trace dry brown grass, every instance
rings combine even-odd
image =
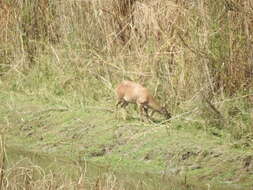
[[[86,45],[82,50],[99,54],[105,53],[109,56],[124,57],[127,66],[139,72],[139,77],[146,71],[157,80],[161,80],[157,75],[164,77],[174,86],[169,88],[177,89],[184,97],[182,90],[187,86],[187,90],[194,89],[190,95],[206,85],[216,91],[222,89],[233,94],[239,89],[248,88],[252,83],[252,59],[251,44],[252,22],[251,1],[221,1],[217,4],[210,0],[205,3],[189,1],[143,1],[125,0],[89,1],[85,2],[79,1],[70,1],[62,3],[43,0],[30,1],[20,2],[14,5],[7,1],[1,2],[1,25],[5,29],[1,31],[5,39],[2,43],[12,45],[15,57],[19,55],[18,47],[24,47],[23,52],[29,57],[28,62],[33,60],[38,54],[43,53],[45,43],[59,43],[64,42],[69,43],[69,34],[74,35],[75,41],[82,40]],[[232,10],[232,5],[239,8]],[[15,60],[10,61],[15,65]],[[131,55],[132,59],[126,55]]]
[[[44,74],[46,79],[50,74],[68,92],[83,90],[86,95],[96,100],[101,96],[111,96],[113,86],[124,78],[132,79],[153,89],[160,100],[169,104],[172,110],[182,110],[187,111],[187,105],[202,101],[202,97],[208,98],[211,104],[217,104],[229,96],[246,95],[252,94],[253,78],[253,56],[252,49],[253,17],[252,4],[250,0],[242,1],[224,0],[218,1],[180,1],[176,0],[166,1],[162,0],[152,1],[118,0],[73,1],[54,1],[43,0],[14,2],[3,0],[0,7],[2,17],[0,23],[5,29],[1,31],[5,39],[0,42],[1,46],[0,71],[2,80],[22,80],[17,85],[19,89],[23,85],[25,80],[34,80],[27,77],[33,70],[34,66],[45,67]],[[97,83],[103,84],[103,88],[96,88]],[[88,95],[83,89],[91,89]],[[217,110],[223,105],[217,105]]]

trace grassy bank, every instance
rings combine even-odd
[[[190,182],[200,180],[205,184],[209,183],[213,187],[218,184],[236,184],[242,187],[252,186],[252,141],[243,139],[234,139],[232,135],[223,130],[210,130],[205,128],[201,123],[196,121],[190,116],[178,117],[174,116],[170,123],[162,123],[161,118],[157,117],[157,123],[152,124],[140,122],[137,114],[135,110],[130,110],[131,117],[126,121],[117,118],[115,113],[111,112],[112,108],[111,102],[101,101],[94,104],[83,105],[73,101],[71,96],[63,98],[54,95],[51,99],[10,91],[6,91],[0,95],[2,100],[1,107],[1,132],[5,137],[5,145],[12,150],[13,148],[18,152],[22,150],[35,153],[39,157],[44,154],[55,155],[59,158],[84,162],[88,161],[107,168],[111,171],[135,173],[148,173],[159,176],[176,176],[183,180],[185,176]],[[26,159],[25,154],[18,159]],[[13,159],[10,153],[9,160]]]
[[[121,0],[67,1],[35,0],[16,1],[4,0],[0,3],[0,76],[0,130],[5,139],[6,150],[15,150],[20,149],[25,152],[34,152],[39,155],[43,154],[56,155],[68,159],[95,162],[116,171],[145,172],[163,176],[171,175],[183,178],[184,188],[188,188],[187,181],[203,181],[204,186],[218,184],[247,187],[252,184],[253,109],[253,61],[252,47],[253,19],[252,4],[250,0],[242,1],[225,0],[189,1],[163,0],[151,1]],[[126,120],[121,119],[124,111],[115,112],[115,85],[125,79],[130,79],[148,87],[159,102],[166,105],[173,118],[169,121],[165,121],[157,114],[154,123],[144,123],[139,121],[139,117],[134,107],[129,106]],[[47,180],[59,184],[64,181],[65,175],[59,175],[59,181],[47,175]],[[23,183],[31,175],[21,170]],[[114,182],[112,178],[103,179],[111,181],[107,189],[113,189]],[[2,162],[1,169],[5,171],[5,157],[1,157]],[[69,182],[65,185],[74,184],[73,189],[78,181]],[[93,182],[95,190],[101,188]],[[17,156],[10,154],[10,160]],[[80,178],[81,171],[74,179]],[[0,181],[3,185],[3,176]]]

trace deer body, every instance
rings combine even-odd
[[[119,105],[123,108],[124,108],[130,103],[132,103],[137,104],[140,110],[141,119],[143,120],[143,112],[148,119],[149,117],[148,113],[148,109],[150,109],[154,111],[152,112],[157,112],[164,115],[168,120],[172,116],[167,112],[166,108],[161,106],[154,98],[150,93],[148,89],[137,83],[130,81],[123,81],[117,86],[116,91],[117,98],[117,102],[116,106],[118,107]]]

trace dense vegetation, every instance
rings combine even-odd
[[[209,0],[205,1],[197,0],[138,0],[89,0],[85,1],[41,0],[2,0],[0,6],[0,89],[7,94],[13,92],[40,99],[40,103],[44,103],[50,100],[50,104],[61,102],[67,109],[74,105],[79,105],[83,108],[90,105],[106,105],[106,109],[110,111],[114,109],[115,99],[113,89],[115,85],[124,79],[134,80],[150,88],[161,103],[165,103],[173,116],[171,122],[179,120],[215,136],[229,135],[231,141],[235,142],[240,147],[252,147],[253,135],[253,6],[252,0]],[[9,131],[7,119],[1,119],[1,135]],[[15,112],[6,105],[1,108]],[[14,121],[15,125],[22,121],[21,115],[20,120]]]

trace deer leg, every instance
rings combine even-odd
[[[144,121],[143,112],[144,110],[142,109],[144,109],[142,104],[138,104],[139,109],[140,113],[140,117],[141,121]]]
[[[122,108],[126,108],[128,104],[128,102],[124,101],[122,105],[121,106]]]
[[[119,112],[118,107],[121,103],[121,100],[118,100],[115,106],[115,117],[118,118],[119,116],[118,115],[118,110]]]
[[[117,109],[120,104],[121,106],[123,102],[122,101],[122,100],[118,100],[116,104],[116,107]]]
[[[145,117],[149,118],[148,111],[148,107],[144,106],[143,108],[145,115]]]
[[[119,118],[119,108],[118,110],[119,106],[121,108],[126,105],[124,105],[125,103],[125,101],[121,99],[119,99],[116,104],[116,118]],[[126,116],[123,116],[123,119],[126,120]]]
[[[118,109],[118,107],[125,109],[124,110],[124,114],[123,112],[124,115],[123,117],[125,121],[127,117],[127,111],[125,110],[126,106],[130,103],[124,100],[125,99],[121,99],[117,101],[119,102],[116,103],[116,109]]]
[[[144,106],[144,110],[146,118],[147,118],[148,122],[151,122],[152,124],[153,120],[149,115],[148,112],[148,107],[146,106]],[[153,113],[152,111],[151,113]]]
[[[150,116],[150,117],[154,117],[153,116],[156,111],[152,110]]]

